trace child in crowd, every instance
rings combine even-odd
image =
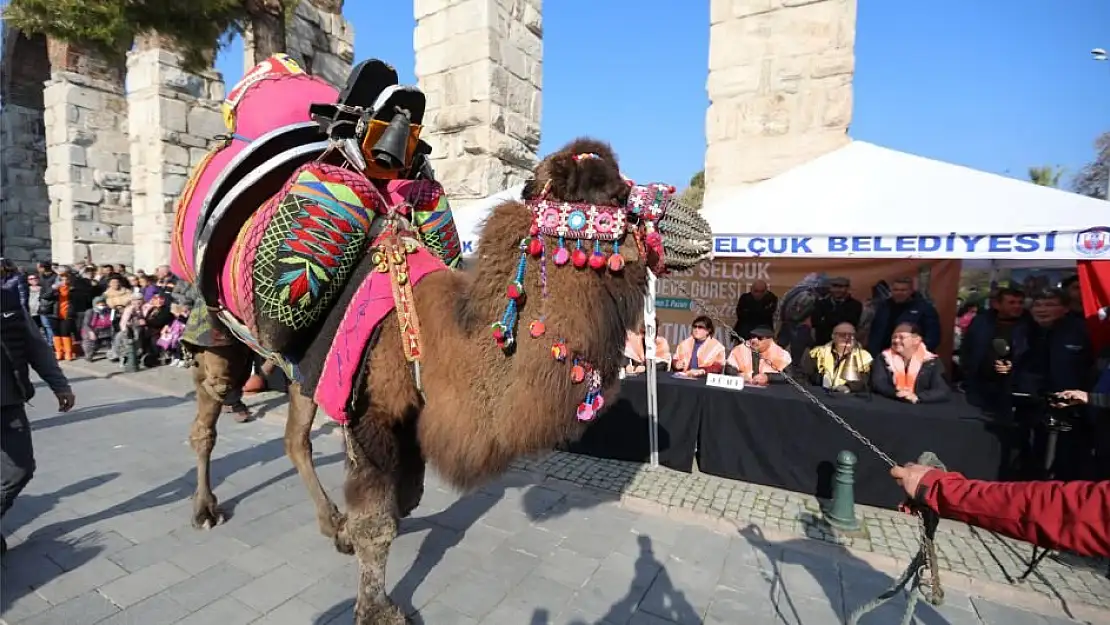
[[[112,309],[107,305],[106,298],[101,295],[93,299],[93,307],[86,311],[83,315],[81,326],[82,351],[86,360],[91,362],[98,348],[108,348],[110,360],[115,355],[111,353],[113,341],[113,330]]]
[[[184,333],[190,310],[185,306],[175,303],[171,308],[175,319],[168,325],[163,327],[157,344],[164,354],[163,360],[168,360],[172,366],[179,367],[185,366],[181,346],[181,339]]]

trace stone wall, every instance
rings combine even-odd
[[[414,7],[417,24],[414,36],[417,78],[428,99],[423,137],[433,146],[432,160],[437,176],[456,205],[488,196],[527,179],[536,163],[539,144],[542,100],[542,0],[415,0]]]
[[[27,37],[5,24],[3,28],[4,50],[0,70],[0,185],[0,255],[27,267],[39,260],[49,260],[51,251],[50,234],[50,202],[44,178],[47,165],[46,142],[43,106],[43,85],[51,77],[46,38],[41,35]]]
[[[43,93],[48,166],[45,174],[50,200],[52,259],[60,263],[86,262],[131,264],[133,259],[130,205],[130,147],[127,135],[127,106],[124,91],[123,68],[108,64],[96,55],[75,45],[51,41],[48,46],[52,71]]]
[[[706,126],[707,144],[705,175],[707,204],[735,189],[770,178],[789,169],[845,145],[852,112],[852,86],[856,14],[856,0],[711,0],[710,59],[707,87],[710,101]]]
[[[181,69],[181,58],[167,43],[148,38],[140,41],[128,56],[128,83],[129,131],[131,162],[131,186],[133,231],[137,244],[134,250],[134,265],[149,271],[160,265],[169,263],[170,240],[176,203],[191,171],[204,157],[215,138],[227,133],[219,105],[224,97],[224,84],[219,74],[211,71],[201,74],[188,73]]]
[[[300,0],[296,6],[293,18],[287,28],[286,38],[287,46],[286,53],[297,61],[308,73],[320,77],[339,88],[345,86],[354,58],[354,28],[342,15],[343,0]],[[253,40],[249,27],[244,35],[244,73],[249,72],[255,65]]]

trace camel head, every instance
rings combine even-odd
[[[520,201],[508,201],[494,208],[485,225],[480,239],[473,296],[466,316],[476,323],[481,316],[491,338],[507,358],[544,358],[567,364],[569,383],[583,387],[584,399],[578,406],[578,418],[584,422],[593,418],[603,405],[602,392],[615,384],[627,330],[640,323],[649,270],[659,274],[689,267],[709,255],[712,236],[707,222],[694,210],[673,200],[674,187],[663,185],[636,185],[622,176],[612,147],[594,139],[578,138],[540,162]],[[573,388],[559,384],[559,391],[575,392]],[[494,307],[477,302],[498,302]]]

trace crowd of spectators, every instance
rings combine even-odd
[[[124,265],[55,265],[50,262],[40,262],[33,268],[20,268],[8,259],[0,259],[0,286],[17,292],[21,303],[53,349],[58,360],[86,359],[90,361],[105,357],[123,367],[185,366],[186,360],[180,344],[185,325],[197,297],[192,285],[172,275],[168,266],[157,267],[152,275],[142,270],[128,271]]]

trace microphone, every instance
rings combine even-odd
[[[992,340],[992,348],[998,360],[1005,360],[1010,354],[1010,345],[1004,338],[996,338]]]

